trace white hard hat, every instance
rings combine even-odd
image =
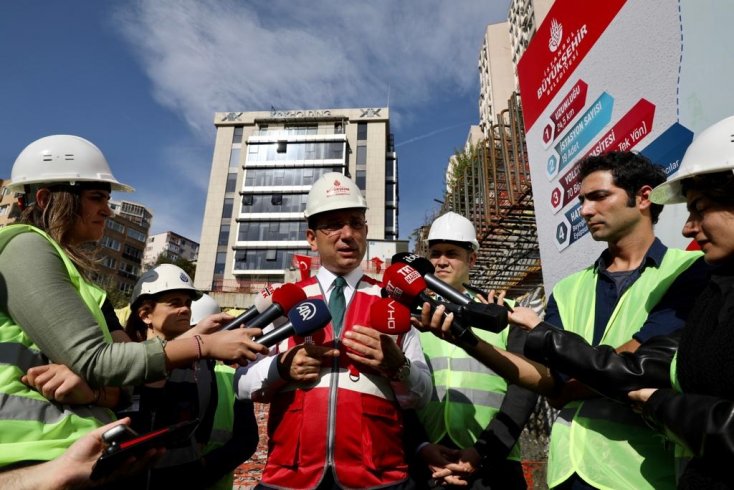
[[[725,171],[734,171],[734,116],[730,116],[716,123],[702,131],[696,136],[686,151],[675,177],[656,187],[650,195],[650,201],[659,204],[669,204],[685,202],[686,198],[681,191],[681,180],[697,175]]]
[[[432,224],[427,238],[430,247],[432,241],[443,242],[457,242],[470,244],[472,249],[475,251],[479,249],[479,245],[476,236],[476,232],[472,223],[466,218],[454,212],[447,212],[435,220]]]
[[[133,306],[142,296],[153,295],[168,291],[181,290],[190,291],[194,300],[198,299],[202,296],[201,292],[194,288],[191,278],[187,275],[185,271],[179,267],[172,264],[162,264],[145,272],[139,279],[134,287],[130,302]]]
[[[203,294],[200,298],[194,301],[191,306],[191,314],[190,325],[195,325],[205,318],[211,315],[216,314],[221,312],[221,308],[214,298],[207,294]]]
[[[336,172],[330,172],[321,176],[313,185],[308,195],[307,204],[304,214],[307,219],[319,213],[342,209],[357,208],[366,209],[367,205],[361,191],[353,181],[343,174]]]
[[[22,191],[24,185],[37,184],[58,184],[65,183],[76,184],[84,182],[96,182],[110,184],[112,190],[128,192],[133,192],[133,188],[116,180],[111,171],[108,162],[99,148],[89,141],[81,137],[70,135],[53,135],[38,139],[24,148],[14,162],[11,173],[11,183],[8,187],[14,191]]]

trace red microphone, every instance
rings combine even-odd
[[[302,289],[294,284],[286,283],[272,293],[272,305],[249,323],[247,327],[261,328],[267,326],[279,317],[287,314],[293,306],[306,299],[306,294]]]
[[[428,296],[425,292],[427,285],[425,281],[419,272],[411,266],[403,263],[395,263],[387,268],[383,276],[383,294],[393,299],[412,309],[423,304],[425,302],[434,303],[433,299]]]
[[[410,311],[406,306],[391,298],[381,298],[370,307],[370,326],[381,333],[393,335],[398,335],[403,334],[409,331],[411,327],[410,318]]]

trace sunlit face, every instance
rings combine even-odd
[[[734,260],[734,207],[720,204],[707,197],[698,190],[689,190],[686,196],[689,215],[682,232],[685,237],[696,240],[704,254],[704,258],[708,263],[715,264],[725,263]]]
[[[469,282],[469,273],[476,261],[477,253],[453,244],[447,243],[437,243],[430,246],[429,253],[429,259],[435,268],[435,276],[462,292],[466,288],[462,285]]]
[[[313,251],[318,252],[322,266],[333,273],[339,275],[347,274],[359,266],[366,252],[367,242],[366,238],[368,230],[363,209],[345,209],[326,212],[318,216],[316,230],[308,229],[306,237]]]
[[[110,197],[110,193],[104,190],[82,190],[80,194],[80,215],[75,219],[74,224],[69,237],[71,243],[74,244],[97,241],[101,239],[104,233],[106,220],[112,213],[108,204]]]
[[[629,207],[629,196],[624,189],[615,185],[611,171],[602,170],[591,173],[582,180],[579,197],[581,204],[580,212],[587,225],[594,240],[615,243],[632,233],[636,227],[642,223],[643,216],[637,206],[640,201],[640,196],[635,196],[635,205]],[[644,192],[649,193],[649,189]]]
[[[149,337],[151,333],[159,337],[169,340],[173,339],[190,329],[191,309],[192,297],[190,292],[186,291],[170,291],[160,295],[154,304],[150,309],[143,310],[140,314],[143,321],[148,327]]]

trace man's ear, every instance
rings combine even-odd
[[[650,200],[650,195],[653,189],[650,185],[644,185],[638,190],[637,195],[640,200],[638,205],[641,210],[649,209],[652,204],[653,204]]]
[[[472,250],[469,254],[469,258],[468,263],[470,268],[472,268],[475,266],[478,256],[477,252]]]
[[[306,238],[310,246],[312,251],[316,252],[318,251],[318,247],[316,241],[316,231],[309,228],[306,232]]]
[[[50,201],[51,193],[48,188],[41,188],[36,191],[35,198],[35,202],[40,208],[45,209]]]

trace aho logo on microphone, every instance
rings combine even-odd
[[[315,304],[311,302],[302,302],[301,304],[297,305],[296,309],[302,321],[306,321],[311,320],[315,316],[317,309]]]

